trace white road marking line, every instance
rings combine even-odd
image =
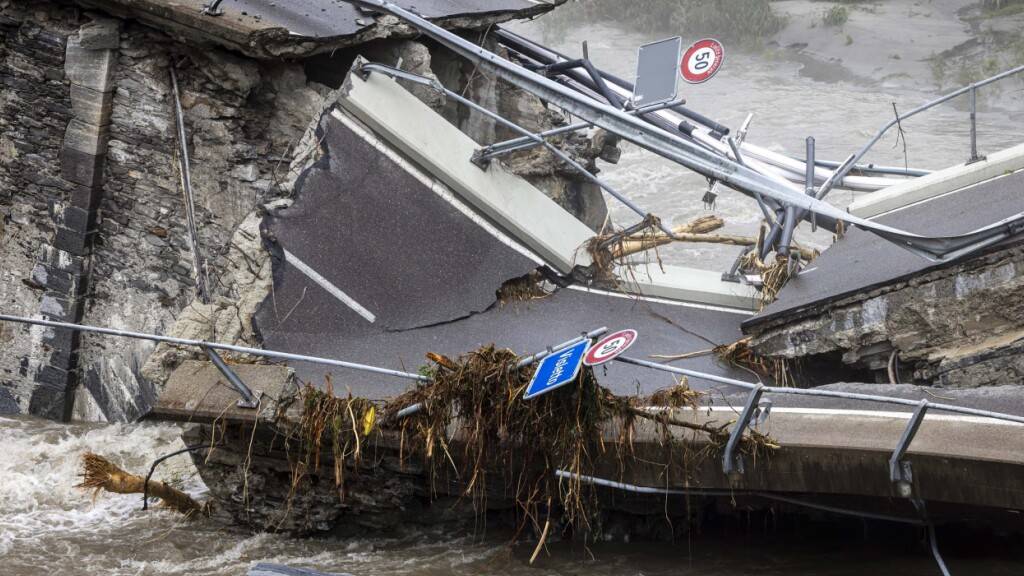
[[[308,277],[337,299],[371,323],[374,323],[376,319],[375,315],[329,281],[289,251],[285,249],[283,250],[286,261]]]

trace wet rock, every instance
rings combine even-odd
[[[415,74],[438,80],[431,67],[431,52],[424,44],[411,40],[400,40],[384,43],[374,46],[365,51],[365,55],[369,61],[385,63]],[[400,84],[424,103],[436,110],[440,110],[444,107],[445,99],[443,94],[427,86],[405,80],[399,80]]]
[[[235,56],[225,51],[217,50],[215,51],[205,51],[201,55],[193,52],[193,57],[203,63],[199,68],[200,72],[211,82],[220,88],[246,98],[260,83],[260,74],[258,65],[254,61]]]
[[[92,21],[81,28],[78,35],[80,44],[83,48],[94,50],[116,49],[119,45],[120,25],[119,20],[104,17],[94,14],[90,14]]]

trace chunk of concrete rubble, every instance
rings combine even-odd
[[[258,408],[243,407],[238,404],[241,396],[212,362],[204,360],[185,360],[170,373],[163,391],[147,417],[165,420],[195,422],[213,422],[223,418],[239,421],[253,421],[273,422],[276,415],[283,408],[282,401],[294,400],[298,388],[292,370],[285,366],[234,362],[229,367],[259,400]]]
[[[174,324],[168,332],[167,336],[252,346],[257,346],[259,339],[253,327],[253,318],[257,309],[271,291],[272,275],[270,256],[263,246],[259,228],[263,216],[255,211],[245,219],[233,235],[227,259],[230,263],[223,276],[231,287],[232,298],[221,297],[208,304],[196,298],[179,314]],[[187,359],[202,356],[198,351],[163,344],[159,344],[141,369],[142,376],[160,389],[177,366]],[[225,358],[232,359],[234,355],[226,354]]]

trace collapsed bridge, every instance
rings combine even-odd
[[[663,495],[742,493],[851,512],[875,513],[920,525],[973,514],[1007,520],[1021,507],[1018,392],[1020,307],[991,306],[972,319],[982,301],[1009,302],[1019,295],[1020,149],[931,174],[861,165],[856,155],[832,166],[771,154],[675,101],[655,109],[629,109],[629,84],[499,28],[489,42],[481,30],[496,19],[534,14],[537,6],[514,2],[467,24],[467,14],[425,14],[442,28],[387,2],[366,2],[396,19],[343,7],[345,30],[307,30],[278,10],[240,18],[233,3],[219,3],[220,16],[160,3],[91,2],[149,26],[95,16],[85,25],[56,8],[48,31],[22,12],[3,20],[17,42],[57,42],[43,76],[67,72],[72,89],[47,86],[72,116],[42,152],[5,168],[5,183],[34,179],[56,192],[45,205],[56,232],[36,228],[32,202],[18,202],[18,225],[31,232],[11,259],[20,278],[3,287],[22,310],[5,310],[2,336],[19,340],[2,361],[7,374],[21,374],[3,389],[7,407],[50,417],[154,418],[207,424],[189,432],[193,444],[212,439],[215,420],[235,427],[202,470],[215,491],[231,502],[248,429],[272,436],[281,414],[300,394],[295,378],[379,404],[434,375],[442,360],[495,343],[517,355],[545,356],[547,347],[595,326],[632,327],[642,335],[628,357],[592,372],[594,380],[617,397],[650,397],[686,378],[703,403],[672,408],[672,418],[728,437],[699,469],[632,463],[625,474],[609,459],[586,471],[557,470],[563,478],[630,492]],[[713,272],[657,263],[650,249],[700,232],[672,227],[596,175],[597,160],[612,161],[620,139],[636,144],[753,197],[765,215],[765,234],[746,243],[737,264]],[[842,232],[843,223],[857,226],[813,263],[791,242],[794,229],[804,220]],[[844,212],[823,201],[832,186],[879,190],[877,201]],[[755,433],[771,436],[780,446],[768,462],[739,458],[735,450]],[[900,311],[927,316],[927,297],[957,303],[955,314],[906,329]],[[356,47],[326,68],[262,60]],[[994,389],[944,391],[938,403],[918,384],[970,382],[984,372]],[[640,223],[610,223],[601,190],[636,211]],[[954,338],[922,347],[951,325],[975,347],[950,351]],[[657,428],[638,437],[644,454],[659,453]],[[431,46],[400,40],[416,30],[433,38]],[[6,65],[8,83],[26,90],[19,69]],[[748,362],[709,351],[746,349]],[[287,473],[270,441],[266,460]],[[953,210],[971,214],[961,223],[941,218]],[[395,41],[362,47],[376,33]],[[1008,317],[994,329],[987,324],[998,311]],[[213,43],[243,52],[201,51]],[[314,499],[335,520],[342,511]],[[287,367],[264,362],[263,356],[289,361]],[[927,517],[913,503],[928,502]]]

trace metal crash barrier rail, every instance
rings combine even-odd
[[[499,79],[525,90],[587,122],[611,132],[625,140],[705,176],[718,180],[748,194],[757,193],[784,206],[817,214],[820,226],[830,222],[842,221],[878,235],[931,261],[948,261],[1024,232],[1024,213],[1017,214],[1000,221],[965,234],[946,236],[922,236],[852,215],[805,192],[803,188],[762,173],[685,138],[649,124],[643,120],[622,110],[583,95],[559,83],[524,68],[430,22],[424,18],[386,0],[346,0],[356,6],[383,11],[408,23],[425,35],[491,72]],[[524,134],[551,149],[558,150],[531,131]],[[386,72],[410,80],[418,76],[402,71]],[[419,82],[445,90],[434,79],[426,79]],[[616,195],[635,211],[642,212],[631,201]],[[589,177],[605,189],[610,188],[588,172]],[[488,113],[498,121],[509,122],[499,116]],[[384,72],[386,67],[380,67],[375,71]]]
[[[740,440],[760,407],[760,400],[764,394],[787,394],[863,401],[916,407],[889,460],[889,473],[901,496],[909,499],[921,513],[923,525],[928,529],[932,553],[944,574],[948,574],[936,544],[933,525],[927,518],[923,502],[913,496],[911,489],[911,469],[905,455],[916,433],[922,424],[927,410],[931,409],[1024,424],[1024,417],[1004,413],[926,401],[916,401],[897,397],[826,390],[766,386],[759,382],[750,382],[618,355],[614,361],[687,376],[703,380],[740,387],[750,391],[743,409],[730,434],[723,456],[723,471],[728,475],[743,474],[742,456],[736,453]],[[0,314],[0,321],[65,329],[193,347],[204,351],[224,350],[278,359],[300,361],[365,371],[423,382],[431,381],[427,376],[347,361],[241,346],[62,322]],[[583,340],[593,338],[606,332],[607,328],[598,328],[532,355],[521,358],[516,367],[522,368]],[[584,481],[639,492],[669,493],[660,489],[637,487],[600,479],[587,477]],[[406,416],[420,409],[415,405],[396,414],[397,417]],[[821,506],[793,500],[795,504],[828,509]],[[832,509],[838,513],[849,513],[840,509]],[[698,494],[699,490],[680,492]],[[904,519],[882,518],[907,522]]]

